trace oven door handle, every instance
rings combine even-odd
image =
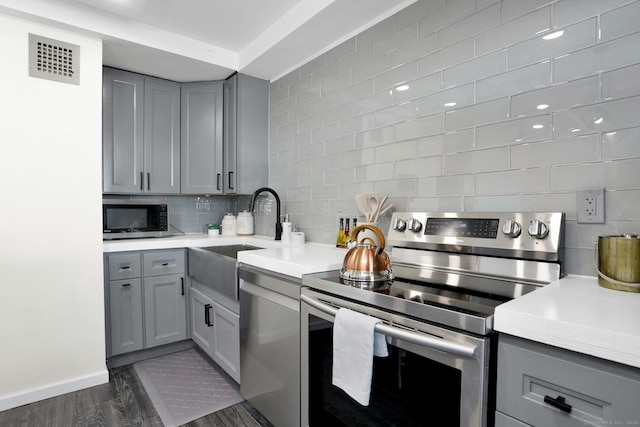
[[[374,331],[391,337],[400,339],[425,347],[468,358],[475,359],[476,347],[472,345],[467,345],[428,336],[428,335],[399,328],[387,325],[383,323],[380,323],[375,326]],[[306,295],[300,295],[301,301],[325,313],[335,317],[338,310],[313,298]]]

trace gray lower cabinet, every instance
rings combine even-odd
[[[192,339],[203,350],[236,381],[240,382],[239,321],[239,315],[219,304],[210,296],[206,294],[206,288],[198,286],[197,282],[193,282],[190,290],[191,306],[191,317]]]
[[[241,74],[235,74],[224,82],[224,166],[223,185],[225,194],[252,194],[255,190],[268,184],[268,117],[269,85],[268,81]]]
[[[186,83],[181,86],[181,176],[182,194],[223,194],[223,82],[198,82],[196,83]]]
[[[637,424],[640,420],[640,406],[637,401],[640,394],[640,369],[502,334],[499,339],[496,405],[496,427],[550,426],[621,425]]]
[[[106,258],[106,270],[108,275],[106,279],[107,293],[107,356],[112,356],[171,343],[187,339],[187,291],[185,287],[185,250],[170,250],[144,251],[109,254]]]
[[[103,75],[103,192],[117,194],[180,194],[180,84],[165,80],[114,69],[104,68]]]

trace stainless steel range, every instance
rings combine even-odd
[[[564,227],[562,213],[444,213],[398,212],[393,215],[387,238],[387,249],[391,248],[392,267],[396,278],[390,282],[363,283],[343,281],[336,271],[304,275],[301,296],[302,330],[302,425],[412,425],[483,426],[493,425],[496,333],[492,330],[495,306],[523,295],[562,277]],[[370,406],[361,406],[331,384],[332,327],[335,316],[339,308],[348,308],[383,320],[375,329],[385,335],[389,350],[389,358],[375,358]]]

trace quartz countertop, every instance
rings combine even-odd
[[[494,326],[497,331],[566,349],[640,368],[640,294],[607,289],[599,286],[596,277],[570,275],[535,291],[498,306],[495,311]],[[181,236],[164,238],[109,241],[104,242],[104,252],[200,247],[237,244],[248,244],[265,249],[238,252],[238,262],[298,278],[304,274],[341,268],[347,250],[324,244],[310,243],[299,245],[276,241],[271,237],[259,236],[213,237],[203,234],[188,234]]]
[[[500,332],[613,361],[640,368],[640,294],[607,289],[598,285],[597,278],[588,276],[573,276],[569,275],[540,289],[498,306],[495,311],[494,328]]]

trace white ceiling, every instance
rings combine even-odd
[[[104,40],[103,60],[106,65],[182,82],[224,79],[235,71],[270,80],[275,80],[344,41],[411,4],[417,0],[0,0],[0,12],[92,35]]]

